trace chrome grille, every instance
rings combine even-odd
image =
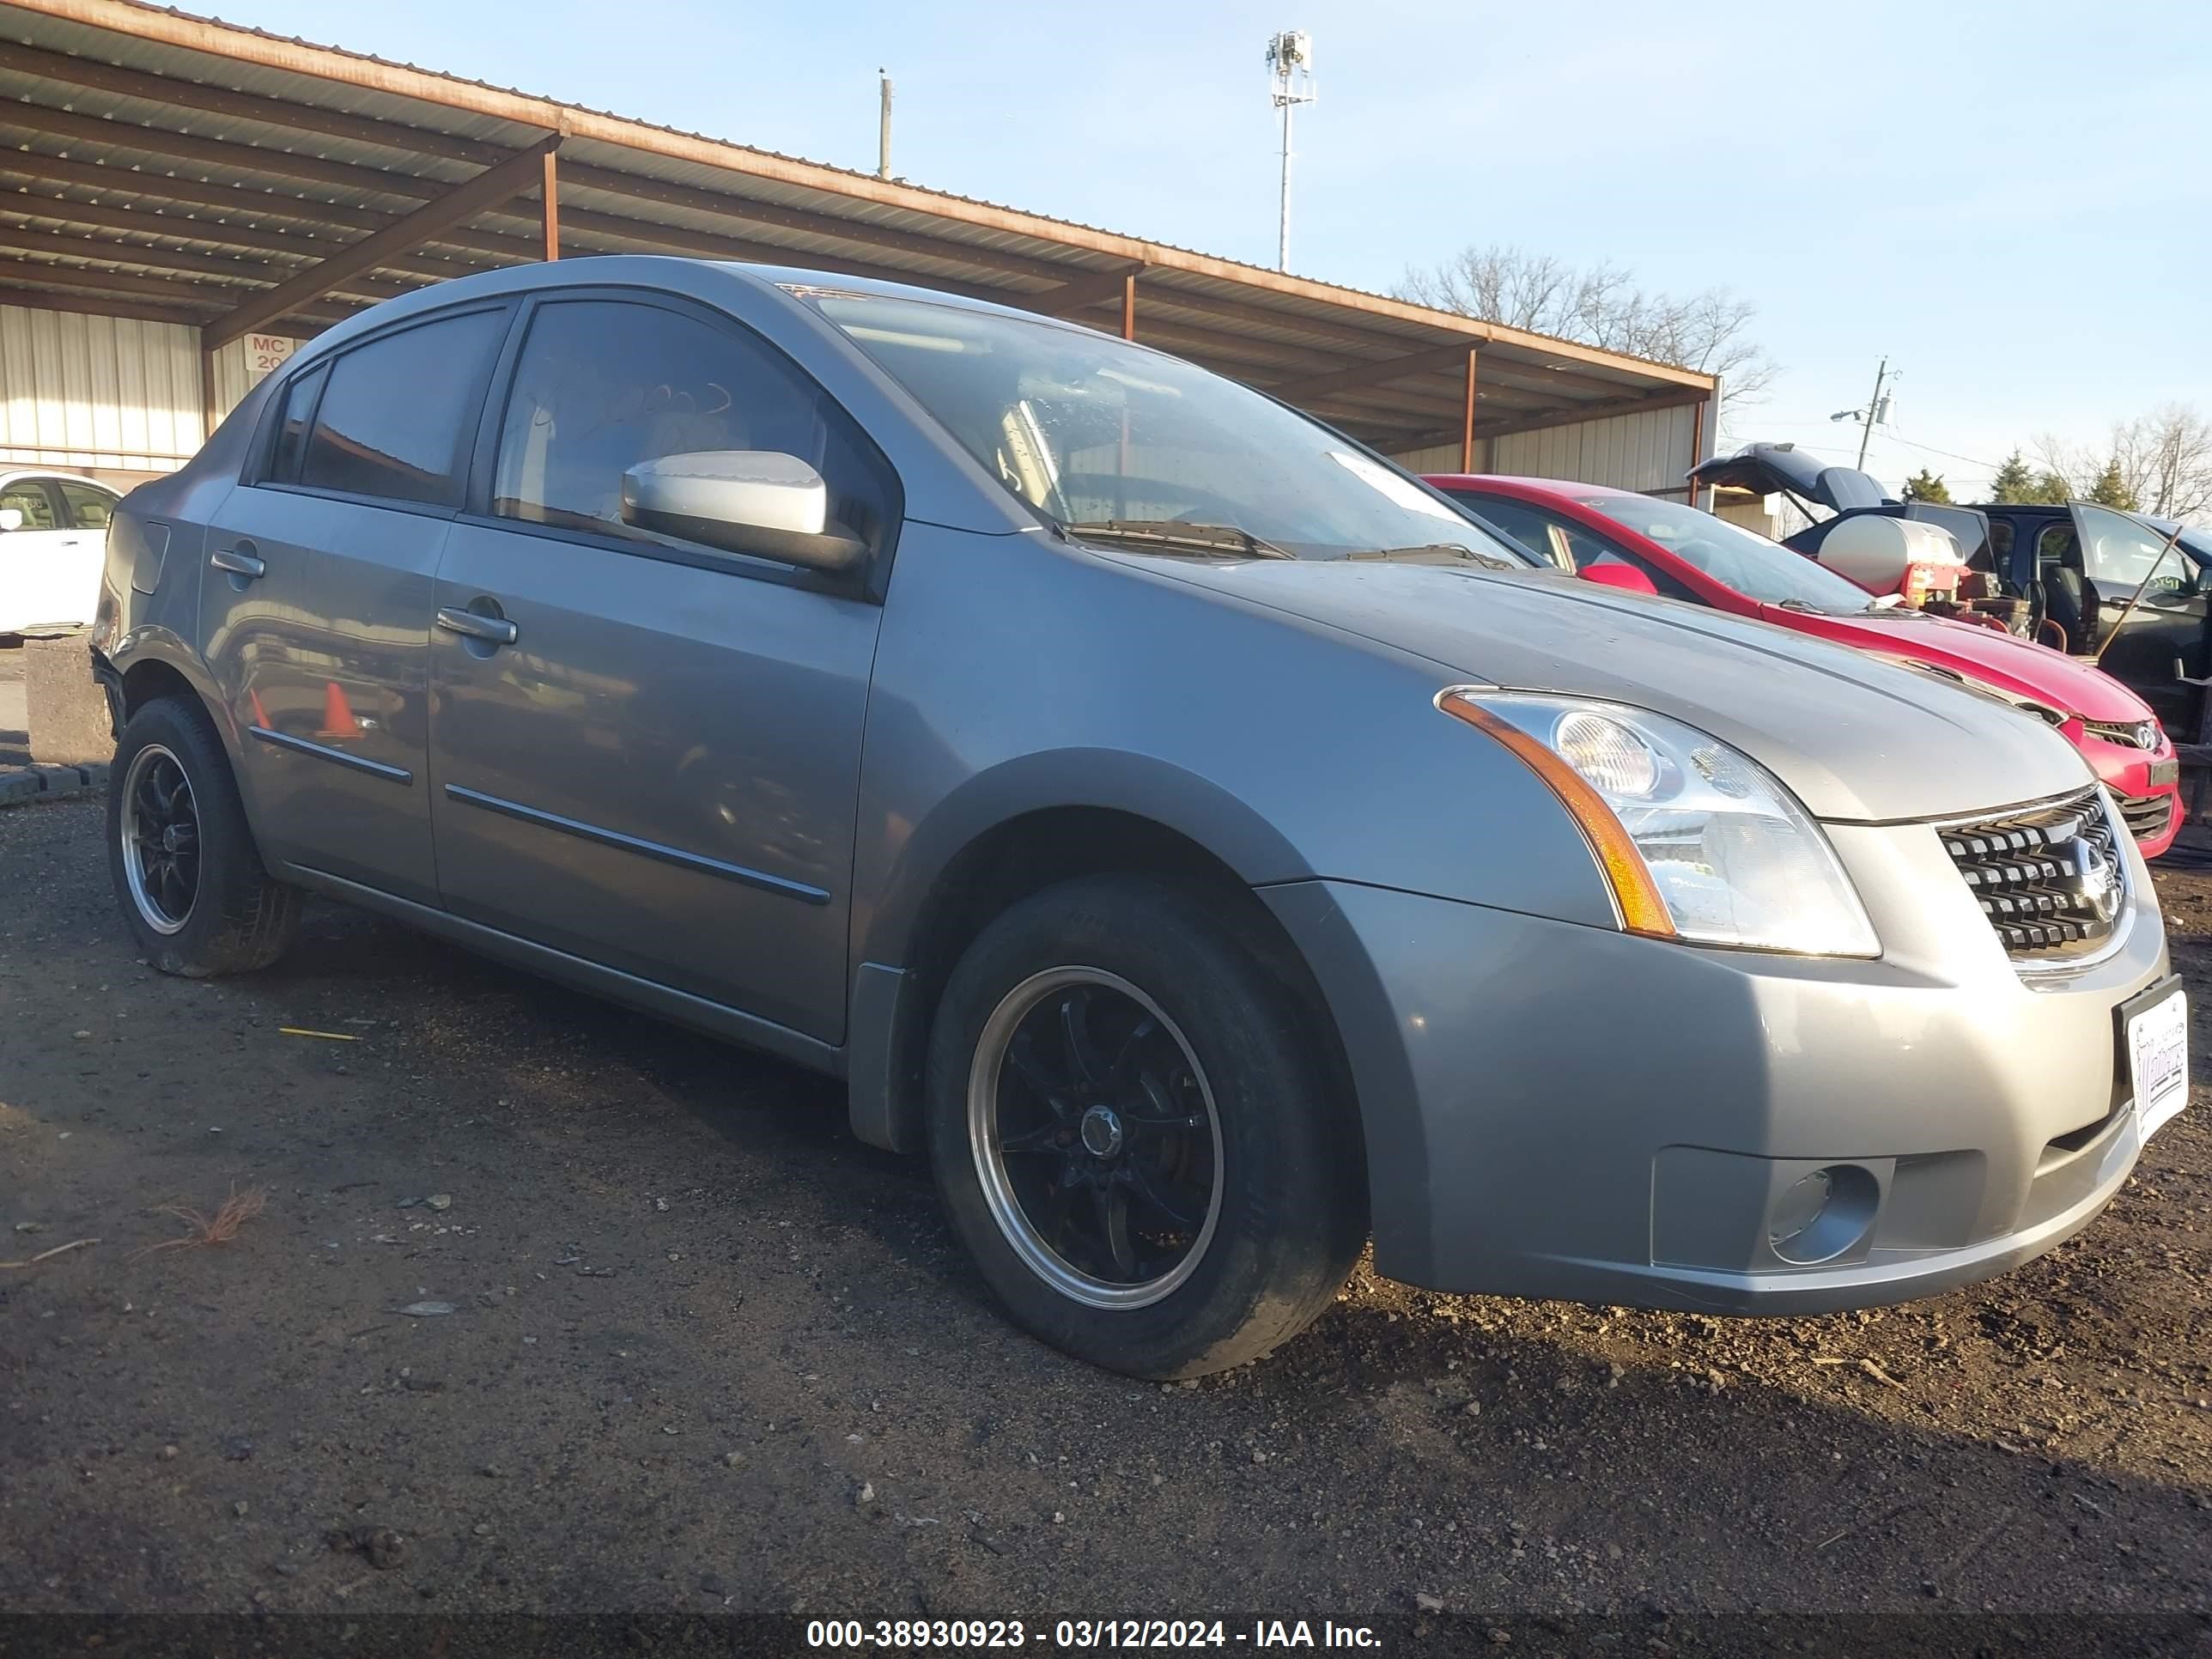
[[[2153,720],[2126,722],[2106,722],[2085,720],[2081,723],[2084,730],[2106,741],[2154,752],[2159,745],[2160,728]]]
[[[2129,830],[2138,842],[2155,840],[2166,833],[2170,825],[2176,799],[2172,793],[2147,797],[2117,796],[2116,799],[2121,817]]]
[[[1944,846],[2008,955],[2018,960],[2054,963],[2093,952],[2111,938],[2124,905],[2125,876],[2113,823],[2094,790],[2057,805],[1984,820],[1947,826],[1940,831]]]

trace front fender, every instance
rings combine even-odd
[[[1018,755],[964,780],[913,825],[889,867],[858,935],[862,961],[894,966],[908,964],[927,900],[961,853],[992,831],[1033,813],[1066,807],[1118,811],[1158,824],[1199,846],[1252,886],[1303,879],[1315,873],[1292,844],[1262,815],[1217,783],[1164,759],[1128,751],[1099,748],[1070,748]]]

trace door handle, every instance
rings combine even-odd
[[[258,579],[265,574],[266,562],[250,550],[250,544],[242,544],[238,547],[215,551],[210,556],[210,563],[214,568],[250,580]]]
[[[501,646],[512,645],[517,641],[519,631],[514,623],[503,617],[483,615],[469,610],[440,606],[435,616],[436,625],[446,631]]]

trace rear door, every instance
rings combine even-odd
[[[300,370],[274,403],[262,450],[210,520],[201,594],[204,653],[241,740],[240,776],[264,852],[273,859],[433,904],[437,895],[428,803],[428,642],[435,567],[464,493],[466,461],[510,307],[500,301],[407,321]]]
[[[862,531],[881,560],[898,515],[896,477],[856,424],[778,349],[729,318],[672,298],[589,289],[560,291],[532,305],[498,377],[506,392],[486,419],[471,510],[455,526],[437,577],[432,767],[438,874],[447,908],[493,927],[835,1043],[843,1038],[848,928],[861,740],[880,607],[860,584],[631,529],[622,519],[623,473],[639,461],[680,453],[767,449],[799,456],[826,478],[832,517]]]
[[[70,579],[82,538],[69,526],[59,493],[52,480],[28,476],[13,480],[0,493],[0,510],[21,515],[17,527],[0,534],[0,632],[91,622],[97,581],[97,550],[94,547],[94,586],[79,594]]]

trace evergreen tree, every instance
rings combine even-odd
[[[2035,478],[2017,447],[1990,479],[1990,500],[1996,503],[2014,504],[2030,502],[2035,499]]]
[[[1903,499],[1907,503],[1920,501],[1950,505],[1952,498],[1943,478],[1924,468],[1905,481]]]
[[[2086,499],[2096,504],[2124,511],[2135,511],[2140,507],[2137,496],[2124,477],[2118,458],[2115,456],[2109,459],[2089,491]]]

